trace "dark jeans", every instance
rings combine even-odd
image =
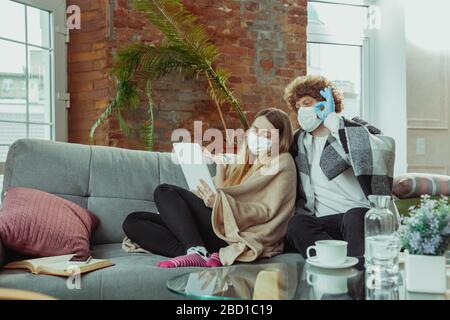
[[[128,237],[143,248],[151,252],[168,257],[173,257],[186,254],[186,250],[195,246],[204,246],[210,252],[216,252],[221,248],[227,246],[226,242],[216,236],[213,230],[211,221],[212,209],[205,206],[204,201],[191,192],[179,187],[166,184],[162,184],[155,189],[154,198],[159,214],[147,212],[139,212],[131,213],[125,220],[123,224],[123,230]]]
[[[306,251],[308,247],[315,244],[315,241],[322,240],[344,240],[348,242],[348,255],[355,257],[362,257],[364,253],[364,219],[365,213],[370,209],[366,208],[353,208],[345,213],[321,217],[299,214],[292,217],[289,223],[285,244],[285,251],[290,252],[300,252],[306,259]]]

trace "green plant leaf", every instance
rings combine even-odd
[[[153,102],[151,88],[151,83],[166,74],[177,73],[192,75],[198,78],[206,75],[209,85],[208,91],[217,106],[223,120],[220,106],[229,102],[237,114],[244,129],[248,128],[247,119],[232,91],[227,85],[229,73],[218,68],[214,69],[211,65],[219,55],[219,51],[206,34],[205,27],[197,23],[197,18],[186,9],[180,0],[132,0],[133,7],[146,17],[151,23],[163,33],[164,37],[160,46],[144,44],[133,44],[119,51],[115,57],[111,74],[117,81],[117,88],[115,97],[93,125],[90,135],[92,141],[96,130],[100,126],[110,117],[117,117],[121,129],[128,136],[134,129],[143,132],[147,149],[152,150],[154,145],[154,127]],[[148,102],[146,119],[141,130],[130,127],[126,121],[123,115],[127,110],[135,110],[139,104],[139,98],[144,92]]]

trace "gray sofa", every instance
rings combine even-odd
[[[16,141],[10,148],[6,163],[2,199],[10,187],[23,187],[34,188],[54,194],[83,206],[95,214],[100,220],[100,224],[92,235],[92,253],[95,258],[111,259],[115,266],[82,275],[81,290],[68,290],[65,278],[42,275],[34,275],[25,271],[11,270],[0,270],[0,287],[24,289],[46,294],[62,299],[185,299],[167,290],[166,281],[176,276],[199,268],[161,269],[156,267],[156,262],[165,258],[157,255],[125,253],[120,246],[123,238],[122,223],[128,213],[135,211],[156,211],[153,199],[153,191],[161,182],[188,187],[180,168],[172,162],[170,154],[128,150],[116,148],[60,143],[38,140],[25,139]],[[269,259],[262,259],[254,263],[261,263],[289,261],[293,262],[304,261],[300,254],[285,254]],[[0,243],[0,267],[12,256]]]

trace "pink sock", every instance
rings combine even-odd
[[[163,261],[159,262],[156,266],[163,268],[168,268],[189,267],[207,267],[205,259],[200,256],[199,254],[192,253],[186,255],[177,257]]]
[[[207,262],[206,263],[207,267],[219,267],[223,266],[220,260],[219,253],[213,253],[209,258]]]

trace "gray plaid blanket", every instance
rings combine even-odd
[[[373,194],[378,195],[391,195],[395,157],[395,140],[383,135],[380,130],[372,126],[360,118],[346,119],[341,117],[338,133],[340,142],[330,134],[324,147],[320,161],[320,166],[330,181],[352,166],[359,183],[366,196]],[[310,170],[304,140],[307,133],[303,130],[298,130],[295,135],[295,139],[290,151],[296,163],[298,174],[296,213],[314,214],[314,207],[315,197],[310,181]]]

